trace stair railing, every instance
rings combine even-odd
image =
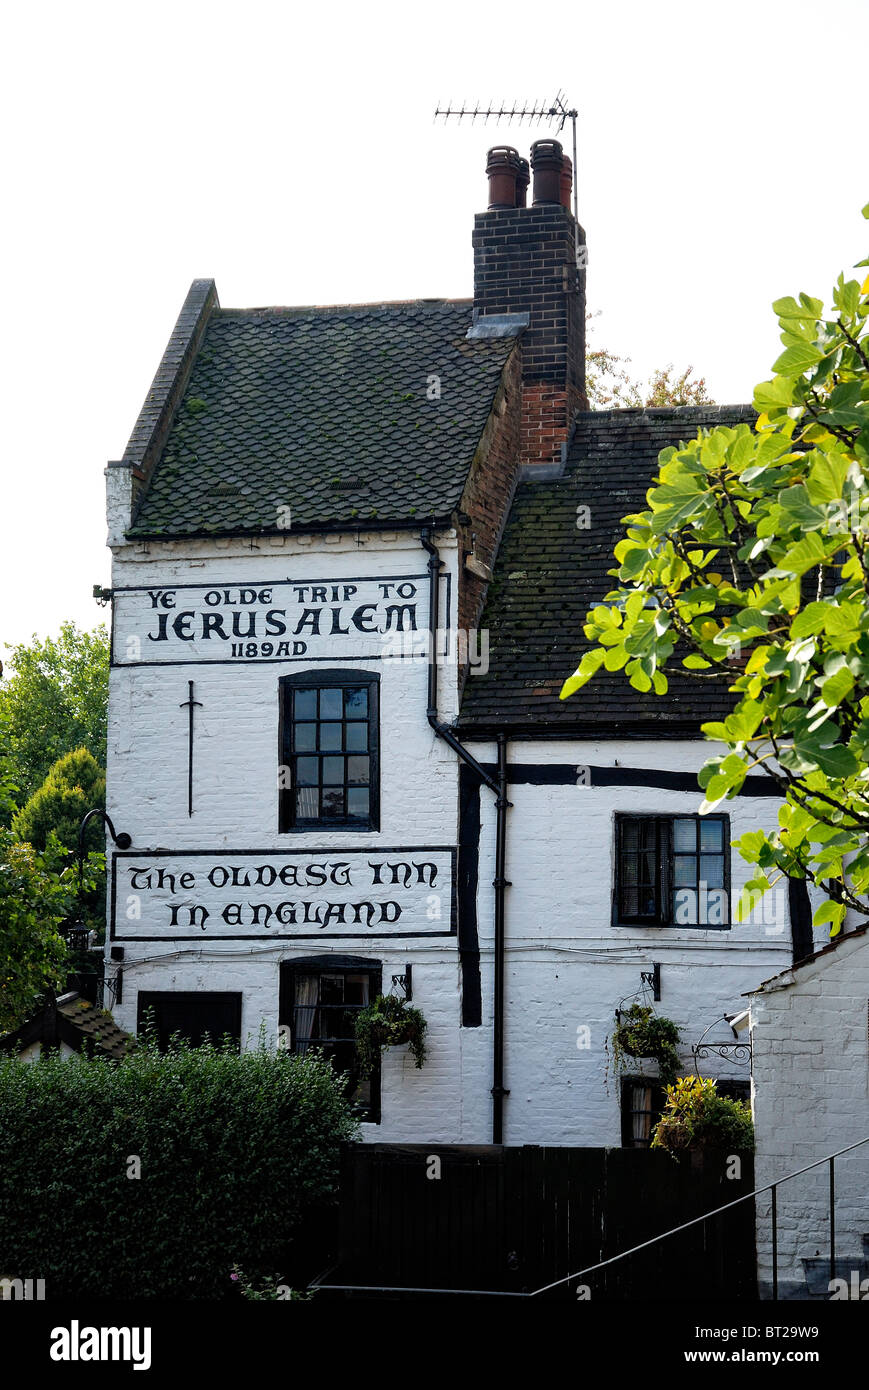
[[[771,1192],[771,1227],[773,1254],[772,1277],[773,1301],[778,1301],[778,1228],[777,1195],[778,1188],[787,1182],[825,1164],[829,1165],[830,1282],[835,1278],[836,1257],[835,1200],[835,1160],[869,1142],[868,1136],[781,1178],[693,1219],[603,1261],[529,1292],[527,1296],[534,1297],[574,1281],[614,1264],[696,1225],[700,1224],[766,1192]]]

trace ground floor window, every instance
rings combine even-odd
[[[627,1077],[622,1080],[621,1097],[621,1112],[622,1146],[649,1148],[654,1129],[663,1112],[666,1101],[666,1089],[657,1079],[634,1077]],[[717,1094],[735,1100],[748,1101],[750,1097],[750,1081],[738,1079],[716,1079]]]
[[[622,1146],[646,1148],[650,1146],[653,1130],[662,1113],[666,1099],[665,1089],[657,1080],[646,1078],[628,1077],[623,1079],[621,1091]]]
[[[334,1069],[345,1077],[346,1093],[358,1109],[361,1120],[377,1122],[380,1118],[380,1076],[377,1068],[367,1077],[361,1076],[355,1042],[355,1018],[381,991],[381,972],[379,963],[339,957],[334,960],[327,957],[288,962],[281,966],[280,1023],[289,1026],[291,1048],[303,1055],[315,1049],[332,1060]]]
[[[241,1038],[241,1014],[242,996],[240,992],[139,991],[137,1007],[137,1029],[141,1034],[152,1019],[160,1049],[165,1051],[172,1035],[178,1033],[196,1047],[207,1039],[217,1044],[227,1035],[239,1046]]]

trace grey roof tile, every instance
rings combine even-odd
[[[718,424],[753,423],[756,417],[750,406],[728,406],[588,412],[579,415],[563,475],[555,480],[526,481],[517,489],[480,625],[489,631],[489,670],[466,680],[459,724],[463,727],[521,729],[531,725],[556,731],[675,734],[695,730],[701,721],[718,717],[733,704],[726,695],[726,682],[699,681],[675,672],[666,697],[644,696],[632,689],[622,673],[598,673],[582,691],[562,702],[558,699],[561,686],[589,645],[582,631],[585,613],[616,584],[607,571],[614,566],[613,549],[624,532],[622,517],[645,507],[645,495],[656,472],[659,452]],[[577,529],[577,506],[590,507],[590,528]]]
[[[292,528],[445,519],[457,505],[515,337],[468,341],[472,314],[470,301],[424,302],[308,309],[214,310],[164,448],[128,535],[145,536],[245,533],[286,528],[286,512],[279,521],[278,508],[290,507]],[[439,378],[439,396],[431,399],[428,384],[433,374]]]

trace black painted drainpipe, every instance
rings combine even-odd
[[[439,575],[442,563],[429,526],[421,530],[420,541],[429,556],[429,654],[427,719],[434,732],[471,766],[496,798],[496,864],[494,885],[494,953],[492,1135],[492,1144],[503,1143],[503,1101],[510,1091],[504,1088],[504,978],[505,890],[510,885],[506,878],[506,815],[511,804],[507,797],[507,739],[504,733],[498,734],[498,777],[493,778],[438,717],[437,698],[437,635],[439,628]]]

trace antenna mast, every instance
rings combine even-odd
[[[562,130],[566,120],[570,118],[572,126],[573,172],[573,205],[574,217],[578,221],[577,121],[578,111],[574,108],[569,108],[565,94],[559,89],[552,103],[534,102],[530,105],[506,107],[496,107],[491,104],[485,108],[476,106],[472,109],[463,102],[461,107],[455,109],[449,104],[444,108],[437,107],[434,114],[436,120],[440,115],[446,121],[452,117],[460,121],[468,116],[473,124],[478,117],[486,124],[491,118],[497,123],[503,121],[510,123],[514,120],[520,123],[526,121],[539,123],[544,120],[559,120],[558,131]]]

